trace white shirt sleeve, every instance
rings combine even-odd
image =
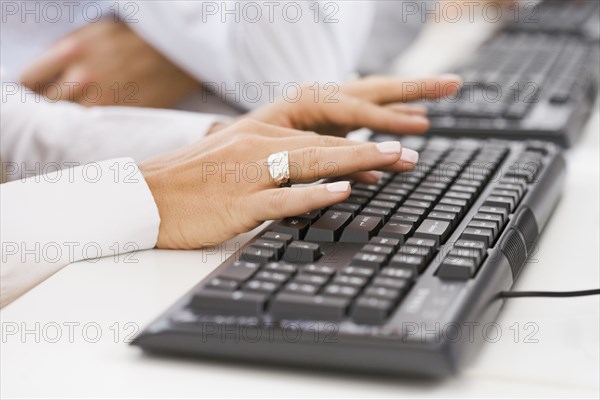
[[[346,1],[220,2],[198,1],[192,2],[146,1],[135,3],[139,6],[132,18],[122,18],[142,37],[183,69],[211,88],[219,91],[222,98],[243,108],[250,109],[271,101],[273,96],[280,97],[288,84],[340,82],[353,77],[370,31],[374,14],[374,5],[369,1]],[[123,5],[129,4],[131,11],[131,1],[122,1]]]
[[[21,86],[7,86],[3,84],[0,118],[0,159],[2,163],[2,182],[45,172],[46,168],[56,165],[67,166],[121,157],[132,157],[139,161],[170,151],[201,139],[212,125],[223,118],[213,115],[171,110],[147,109],[132,107],[97,107],[87,108],[69,102],[51,102],[38,95],[28,91]]]
[[[68,264],[76,261],[153,248],[156,243],[160,221],[158,210],[151,193],[136,163],[131,158],[121,158],[53,172],[0,185],[0,232],[2,257],[0,267],[0,307],[4,306],[52,275]]]

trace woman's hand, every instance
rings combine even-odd
[[[418,100],[440,98],[456,94],[462,83],[462,79],[454,75],[445,75],[438,77],[416,80],[404,79],[392,77],[369,77],[340,85],[326,84],[319,87],[311,86],[302,87],[300,93],[288,96],[294,102],[281,98],[274,103],[246,114],[243,118],[247,118],[284,127],[302,130],[310,130],[329,135],[344,136],[352,130],[364,127],[377,131],[399,134],[417,134],[425,132],[429,127],[429,122],[426,117],[426,108],[420,105],[404,104]]]
[[[273,126],[250,120],[242,120],[192,145],[142,164],[141,169],[157,204],[161,220],[157,244],[158,248],[187,249],[201,248],[224,241],[252,229],[267,220],[297,215],[343,201],[350,195],[350,184],[344,181],[303,187],[278,188],[269,173],[267,163],[270,154],[284,151],[289,151],[290,183],[310,183],[321,179],[349,175],[355,179],[368,182],[374,182],[381,176],[367,171],[376,170],[402,172],[413,168],[418,159],[418,153],[402,148],[399,142],[365,143]]]
[[[198,88],[198,82],[172,63],[141,38],[125,24],[108,20],[102,20],[95,23],[91,23],[60,40],[41,57],[26,68],[21,77],[24,84],[31,89],[41,93],[53,101],[66,100],[89,106],[94,105],[120,105],[154,107],[170,107],[189,93]]]

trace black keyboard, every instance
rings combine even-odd
[[[580,134],[594,103],[597,94],[600,65],[600,42],[591,39],[575,28],[584,26],[573,22],[587,15],[595,21],[594,26],[600,24],[598,2],[543,2],[532,23],[522,18],[518,24],[512,24],[483,45],[473,57],[455,71],[464,77],[466,83],[458,94],[445,100],[427,102],[432,123],[431,135],[488,136],[515,139],[531,139],[550,140],[565,146],[571,146]],[[572,18],[548,18],[555,10],[557,15],[572,15]]]
[[[550,33],[566,33],[578,36],[588,41],[600,41],[600,2],[597,0],[547,0],[537,3],[530,1],[522,2],[519,11],[511,16],[507,29],[517,31],[539,32]]]
[[[348,200],[328,208],[274,222],[219,267],[137,337],[133,343],[148,351],[165,352],[378,371],[446,375],[456,371],[481,340],[471,341],[469,335],[449,338],[447,330],[468,323],[483,325],[488,321],[493,321],[503,301],[494,299],[500,291],[508,290],[516,279],[559,198],[564,174],[564,163],[559,147],[547,142],[406,137],[400,141],[406,146],[420,151],[420,159],[414,171],[401,174],[386,173],[379,184],[354,183]],[[387,135],[375,135],[373,141],[391,140]]]

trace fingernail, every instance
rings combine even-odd
[[[390,154],[391,153],[400,153],[402,149],[400,142],[394,141],[390,141],[386,142],[382,142],[377,144],[376,146],[378,150],[382,153]]]
[[[414,120],[414,122],[418,122],[424,124],[429,124],[429,119],[423,116],[415,115],[411,115],[407,117]],[[407,116],[403,117],[406,118],[406,117]]]
[[[369,171],[369,175],[373,177],[374,180],[377,180],[377,182],[380,182],[383,176],[383,172],[379,171]]]
[[[416,164],[418,161],[419,157],[419,153],[415,151],[410,149],[404,148],[402,151],[400,159],[405,162],[410,163]]]
[[[350,183],[346,181],[341,181],[337,182],[331,183],[327,185],[327,190],[334,193],[347,192],[350,188]]]

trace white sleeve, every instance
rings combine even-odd
[[[0,112],[0,158],[3,168],[3,181],[16,179],[27,174],[43,173],[48,164],[73,165],[121,157],[133,157],[140,162],[159,154],[170,151],[201,139],[207,131],[220,117],[212,115],[171,110],[145,109],[133,107],[98,107],[86,108],[73,103],[63,102],[51,102],[18,86],[10,87],[3,84],[2,101]]]
[[[143,38],[189,73],[214,89],[218,88],[223,98],[247,109],[254,108],[269,101],[272,93],[279,97],[287,84],[343,81],[353,77],[370,31],[374,14],[374,5],[369,1],[210,2],[206,1],[182,2],[153,1],[149,2],[137,2],[139,9],[131,26]]]
[[[0,307],[7,304],[52,275],[68,264],[76,261],[153,248],[156,243],[160,221],[158,211],[152,195],[142,175],[133,159],[121,158],[54,172],[0,185],[0,234],[2,250],[2,258],[0,266]]]

